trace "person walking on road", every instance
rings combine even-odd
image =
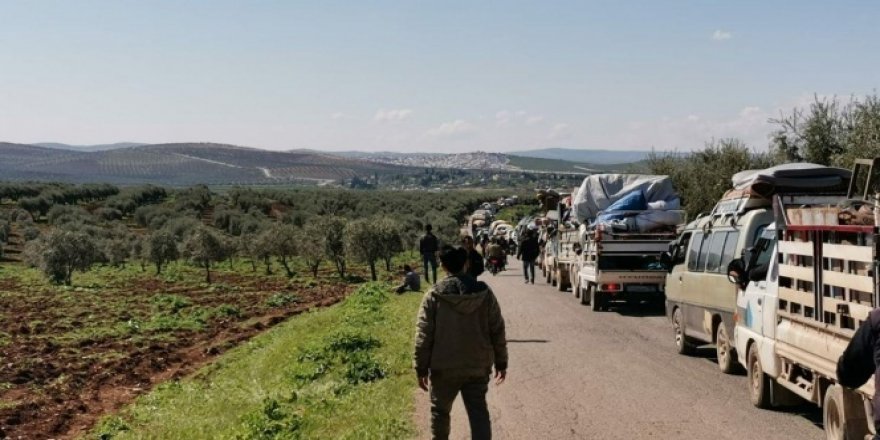
[[[439,243],[437,237],[432,232],[432,225],[428,223],[425,227],[426,234],[420,239],[419,246],[420,253],[422,256],[426,282],[431,283],[431,279],[429,277],[429,264],[433,275],[434,283],[437,283],[437,262],[436,255],[439,248]]]
[[[507,374],[508,360],[504,320],[497,300],[491,289],[484,283],[476,280],[464,272],[469,253],[464,249],[446,246],[440,253],[441,265],[448,275],[425,294],[418,315],[414,354],[414,363],[420,389],[430,392],[432,439],[447,440],[450,433],[450,412],[456,396],[461,393],[468,416],[473,439],[491,439],[491,425],[486,398],[490,377],[494,365],[496,386],[504,383]]]
[[[466,272],[475,279],[486,270],[485,269],[482,255],[476,251],[473,238],[469,236],[465,236],[462,240],[465,249],[468,253],[468,256]]]
[[[880,309],[874,309],[855,333],[847,347],[839,359],[837,367],[837,375],[839,383],[844,386],[853,389],[859,388],[867,382],[873,374],[875,386],[875,396],[880,392],[880,354]],[[880,399],[873,399],[873,412],[876,426],[880,426]],[[880,434],[873,436],[874,440],[880,440]]]
[[[530,282],[534,285],[535,271],[535,262],[540,253],[540,247],[535,232],[531,230],[527,230],[525,238],[520,245],[517,256],[523,262],[523,270],[526,284]]]

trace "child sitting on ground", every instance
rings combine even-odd
[[[403,293],[407,291],[420,291],[420,278],[418,274],[408,265],[404,265],[403,270],[405,275],[403,284],[396,288],[396,292],[399,294]]]

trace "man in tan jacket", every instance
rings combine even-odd
[[[486,398],[489,380],[494,366],[496,385],[505,381],[508,360],[504,322],[497,299],[489,287],[466,274],[467,252],[463,249],[446,246],[441,252],[441,265],[448,275],[425,294],[418,316],[415,345],[414,362],[420,388],[431,393],[432,435],[434,439],[447,439],[450,431],[450,412],[456,396],[461,393],[468,415],[473,439],[491,439],[491,427]]]

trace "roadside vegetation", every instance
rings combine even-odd
[[[732,175],[743,170],[761,168],[791,162],[808,162],[851,169],[855,159],[862,158],[870,159],[880,156],[880,97],[873,94],[863,97],[852,97],[848,99],[815,97],[813,102],[806,108],[796,108],[770,121],[777,128],[771,135],[768,148],[757,150],[738,139],[714,139],[708,142],[703,150],[685,154],[677,153],[653,153],[646,162],[651,174],[669,175],[680,194],[689,219],[694,219],[700,213],[708,213],[730,185]]]
[[[413,250],[425,223],[432,222],[442,240],[457,240],[460,218],[484,201],[497,198],[498,193],[473,191],[448,193],[360,191],[328,189],[266,190],[239,187],[216,193],[203,185],[182,190],[149,186],[118,188],[107,185],[69,185],[34,183],[0,183],[0,317],[0,359],[16,360],[0,362],[0,428],[6,436],[58,437],[89,428],[97,417],[163,381],[188,374],[218,355],[294,315],[338,303],[365,280],[398,281],[402,264],[418,262]]]
[[[191,378],[166,383],[119,414],[105,418],[88,437],[99,439],[197,438],[271,439],[332,439],[405,438],[413,435],[412,416],[413,377],[411,367],[411,347],[415,313],[421,297],[417,294],[393,295],[386,285],[373,283],[362,286],[339,306],[312,312],[278,326],[226,354]]]

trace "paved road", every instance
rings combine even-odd
[[[495,277],[483,276],[497,294],[506,320],[510,358],[509,381],[498,387],[490,386],[489,401],[495,439],[822,439],[821,412],[808,406],[793,411],[767,411],[754,408],[748,400],[745,376],[730,376],[720,373],[713,358],[714,348],[701,349],[698,357],[686,357],[674,353],[670,325],[661,312],[646,313],[636,308],[613,309],[609,312],[592,312],[569,293],[560,293],[539,279],[534,286],[524,284],[516,260],[511,259],[511,269]],[[453,439],[470,439],[465,409],[458,398],[453,413]],[[420,392],[417,398],[418,419],[423,438],[429,438],[429,416],[426,395]]]

